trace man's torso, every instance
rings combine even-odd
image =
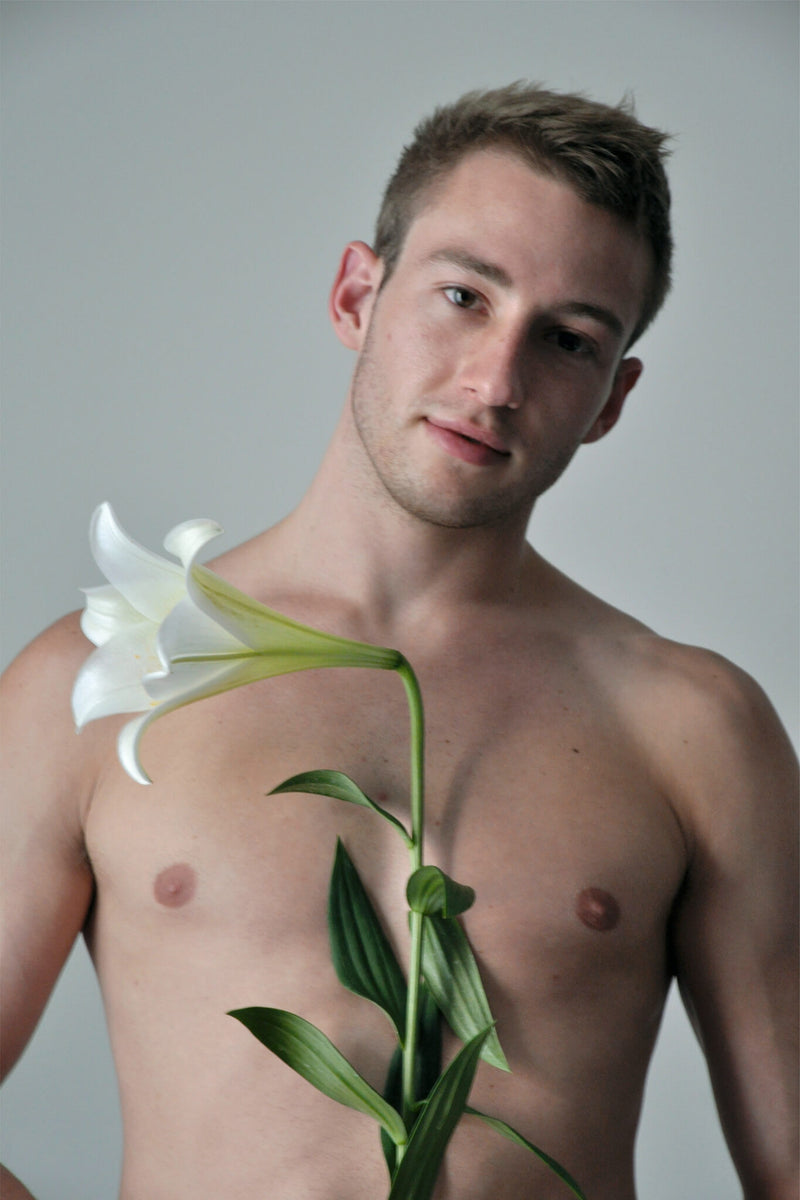
[[[317,1024],[380,1091],[394,1042],[389,1022],[374,1006],[344,990],[334,975],[327,942],[326,897],[336,839],[341,836],[385,922],[401,962],[407,962],[407,852],[389,825],[367,811],[324,797],[267,794],[287,777],[310,768],[341,769],[382,806],[408,820],[408,719],[401,681],[390,673],[331,669],[269,680],[182,709],[158,721],[144,738],[143,759],[156,784],[145,790],[127,780],[110,752],[85,822],[87,844],[98,887],[88,933],[103,988],[120,1079],[128,1143],[122,1196],[129,1200],[210,1196],[374,1200],[389,1189],[376,1124],[322,1096],[275,1058],[226,1012],[253,1005],[286,1008]],[[481,1063],[470,1102],[506,1120],[568,1167],[595,1200],[633,1196],[632,1148],[645,1074],[670,978],[668,921],[687,866],[687,849],[657,746],[663,642],[599,603],[571,623],[539,609],[429,631],[403,649],[419,674],[427,715],[427,859],[476,890],[476,905],[464,916],[512,1074]],[[467,1116],[456,1132],[436,1196],[473,1200],[566,1195],[565,1189],[531,1157]]]

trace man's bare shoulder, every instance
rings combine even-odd
[[[33,702],[39,710],[41,703],[50,706],[58,704],[58,698],[65,688],[68,697],[76,673],[92,647],[81,631],[79,612],[73,612],[61,618],[30,642],[12,662],[3,675],[0,687],[4,703],[9,707],[8,717],[13,718],[14,710],[24,709]]]
[[[33,640],[8,667],[0,682],[0,723],[3,729],[3,769],[8,780],[7,793],[50,796],[54,802],[62,795],[78,800],[89,789],[101,746],[108,741],[106,729],[90,729],[77,736],[71,712],[70,697],[77,672],[93,648],[80,629],[80,614],[76,612],[62,618]]]
[[[744,670],[715,651],[665,638],[635,619],[560,576],[558,594],[561,602],[553,606],[570,642],[574,639],[578,661],[584,664],[607,703],[613,705],[647,751],[648,756],[668,786],[669,794],[698,813],[706,803],[718,811],[722,792],[730,805],[757,789],[757,781],[784,795],[796,782],[796,758],[788,738],[771,703],[761,686]]]
[[[672,708],[676,703],[698,705],[694,718],[748,723],[753,719],[775,714],[759,684],[737,665],[713,650],[676,641],[659,634],[640,620],[605,601],[551,568],[554,580],[552,590],[555,601],[552,607],[566,627],[587,644],[595,640],[599,652],[607,654],[609,668],[615,661],[620,672],[631,673],[628,682],[640,688],[650,688]]]
[[[691,844],[719,838],[726,828],[732,837],[742,837],[757,821],[778,823],[791,837],[791,821],[797,805],[797,756],[773,706],[759,683],[733,662],[712,650],[685,644],[632,628],[628,636],[621,636],[616,645],[620,697],[681,822]]]
[[[761,755],[769,742],[787,740],[774,708],[758,682],[739,666],[713,650],[674,641],[646,629],[621,640],[629,654],[633,671],[638,675],[639,698],[646,702],[646,712],[651,713],[663,735],[680,733],[687,748],[711,740],[735,744],[741,755],[751,749]],[[683,738],[689,728],[695,735]]]

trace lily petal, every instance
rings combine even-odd
[[[97,646],[100,646],[131,624],[141,619],[141,615],[112,584],[83,590],[86,600],[86,607],[81,617],[81,628],[85,636]]]
[[[145,675],[160,666],[154,653],[152,627],[140,622],[96,649],[85,662],[76,679],[72,694],[72,708],[76,726],[80,729],[88,722],[103,716],[119,713],[141,711],[150,707],[152,702],[144,684]]]
[[[215,522],[207,519],[197,519],[184,522],[173,528],[166,536],[164,540],[165,549],[179,559],[186,571],[206,544],[222,533],[222,527]]]
[[[119,761],[127,773],[134,781],[143,785],[148,785],[153,782],[142,767],[139,756],[139,745],[143,732],[155,717],[156,713],[148,713],[127,723],[119,733],[117,741],[117,750]]]
[[[155,622],[160,622],[180,598],[184,591],[183,572],[179,566],[148,550],[133,540],[120,526],[110,505],[105,502],[94,511],[90,526],[90,544],[93,556],[104,575],[137,612]]]

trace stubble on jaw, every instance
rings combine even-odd
[[[414,519],[442,528],[465,529],[499,525],[509,520],[527,522],[537,499],[558,480],[579,447],[564,447],[561,452],[539,460],[528,476],[509,485],[479,494],[469,494],[463,485],[463,471],[471,469],[462,464],[453,462],[453,489],[439,492],[413,469],[413,464],[400,451],[401,429],[380,429],[380,414],[391,411],[390,397],[373,351],[373,334],[370,328],[359,356],[351,385],[350,405],[353,424],[366,459],[362,467],[363,486],[377,502],[397,506]]]

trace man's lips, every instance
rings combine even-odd
[[[497,464],[499,460],[509,457],[510,452],[498,435],[467,422],[452,419],[432,418],[428,417],[425,422],[428,432],[441,448],[451,455],[474,465],[490,465]]]

